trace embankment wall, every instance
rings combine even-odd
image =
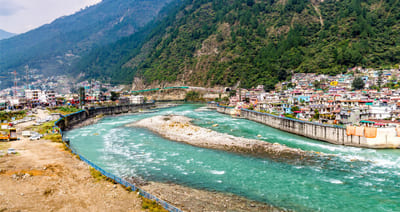
[[[82,122],[90,118],[95,118],[96,116],[105,115],[116,115],[124,113],[130,113],[137,112],[142,109],[149,109],[154,107],[156,105],[153,103],[150,103],[146,104],[138,104],[124,105],[104,107],[95,107],[84,110],[65,116],[57,122],[57,126],[64,131],[64,130],[68,130],[72,128],[73,126]]]
[[[380,128],[378,129],[376,138],[367,138],[363,136],[347,135],[345,126],[328,125],[298,120],[255,111],[244,109],[240,109],[240,116],[249,120],[255,121],[280,130],[302,136],[309,138],[334,144],[368,148],[400,148],[400,137],[396,136],[395,129]],[[215,108],[218,112],[226,114],[231,114],[232,107],[221,106],[217,104],[208,104],[208,108]]]

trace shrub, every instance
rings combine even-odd
[[[159,205],[156,201],[148,199],[142,196],[140,196],[140,197],[142,201],[142,209],[149,210],[147,211],[154,212],[167,212],[167,210],[166,210]]]

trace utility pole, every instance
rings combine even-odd
[[[16,78],[17,73],[15,69],[13,73],[14,75],[14,99],[18,98],[17,97],[17,76]]]
[[[29,86],[29,66],[27,65],[25,66],[26,76],[26,89],[30,89]]]

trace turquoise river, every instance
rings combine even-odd
[[[120,177],[135,177],[150,181],[178,184],[198,189],[231,193],[253,200],[296,211],[400,211],[400,150],[375,150],[333,145],[286,133],[249,120],[233,118],[204,108],[204,105],[182,105],[177,107],[163,109],[150,113],[141,113],[122,116],[104,118],[97,124],[69,131],[66,135],[71,141],[72,148],[85,157],[106,170]],[[183,115],[194,119],[193,124],[236,136],[263,140],[268,142],[284,144],[288,146],[333,155],[330,157],[322,157],[313,163],[278,161],[195,147],[165,139],[145,129],[124,127],[127,124],[144,118],[165,114],[172,114]],[[212,127],[217,122],[218,127]]]

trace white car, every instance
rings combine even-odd
[[[14,148],[9,148],[7,152],[9,154],[16,154],[16,152]]]
[[[30,137],[30,140],[40,140],[40,136],[36,135],[34,135]]]

